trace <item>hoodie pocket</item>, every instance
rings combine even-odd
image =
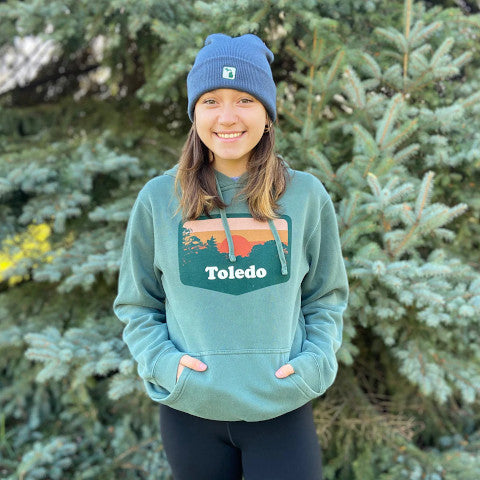
[[[207,364],[207,370],[200,372],[189,370],[181,375],[170,395],[157,397],[161,403],[197,416],[214,420],[235,421],[241,420],[250,421],[258,421],[278,416],[301,406],[316,396],[315,392],[296,374],[279,380],[275,375],[275,371],[288,361],[288,351],[272,351],[266,352],[248,351],[207,354],[191,354]]]
[[[175,402],[177,398],[181,395],[185,386],[186,381],[192,370],[187,367],[185,367],[179,377],[172,391],[170,392],[166,389],[143,378],[143,382],[147,393],[151,399],[157,402],[168,404]]]

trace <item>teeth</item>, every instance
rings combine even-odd
[[[221,138],[234,138],[238,137],[242,135],[241,131],[240,133],[236,133],[228,134],[217,133],[217,135]]]

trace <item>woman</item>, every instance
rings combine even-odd
[[[274,55],[257,36],[249,34],[234,38],[217,33],[208,37],[187,77],[188,113],[193,124],[177,166],[147,182],[138,194],[127,227],[114,312],[126,326],[122,336],[136,362],[149,397],[160,404],[160,426],[165,451],[176,480],[255,479],[321,479],[320,451],[313,421],[311,400],[321,395],[332,384],[337,372],[336,352],[341,344],[343,310],[346,306],[348,287],[333,204],[321,183],[312,175],[290,169],[274,151],[274,122],[276,118],[276,90],[270,67]]]

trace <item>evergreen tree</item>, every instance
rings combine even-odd
[[[275,53],[274,75],[278,82],[278,150],[292,167],[310,171],[322,180],[336,205],[351,289],[337,381],[313,406],[323,448],[326,480],[477,479],[480,475],[479,387],[480,383],[480,280],[478,259],[480,199],[476,188],[479,176],[480,58],[478,51],[480,16],[448,3],[372,0],[221,1],[153,0],[139,2],[38,0],[34,2],[12,1],[0,4],[0,52],[5,69],[0,77],[16,80],[0,86],[0,339],[2,350],[0,386],[0,477],[7,479],[166,479],[171,478],[158,433],[158,408],[146,396],[135,365],[121,339],[122,324],[114,317],[112,307],[125,228],[133,201],[145,182],[176,162],[188,129],[185,77],[205,37],[216,30],[232,35],[258,33]],[[50,43],[31,46],[30,56],[21,57],[19,38],[31,35]],[[41,66],[26,84],[14,74],[28,61]]]

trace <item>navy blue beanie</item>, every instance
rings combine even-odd
[[[209,35],[206,39],[204,47],[198,53],[193,66],[187,77],[188,105],[188,115],[193,123],[195,104],[201,95],[214,89],[229,88],[247,92],[262,102],[272,121],[276,121],[276,88],[270,66],[274,58],[273,54],[259,37],[250,33],[237,37],[231,37],[224,34],[217,33]]]

